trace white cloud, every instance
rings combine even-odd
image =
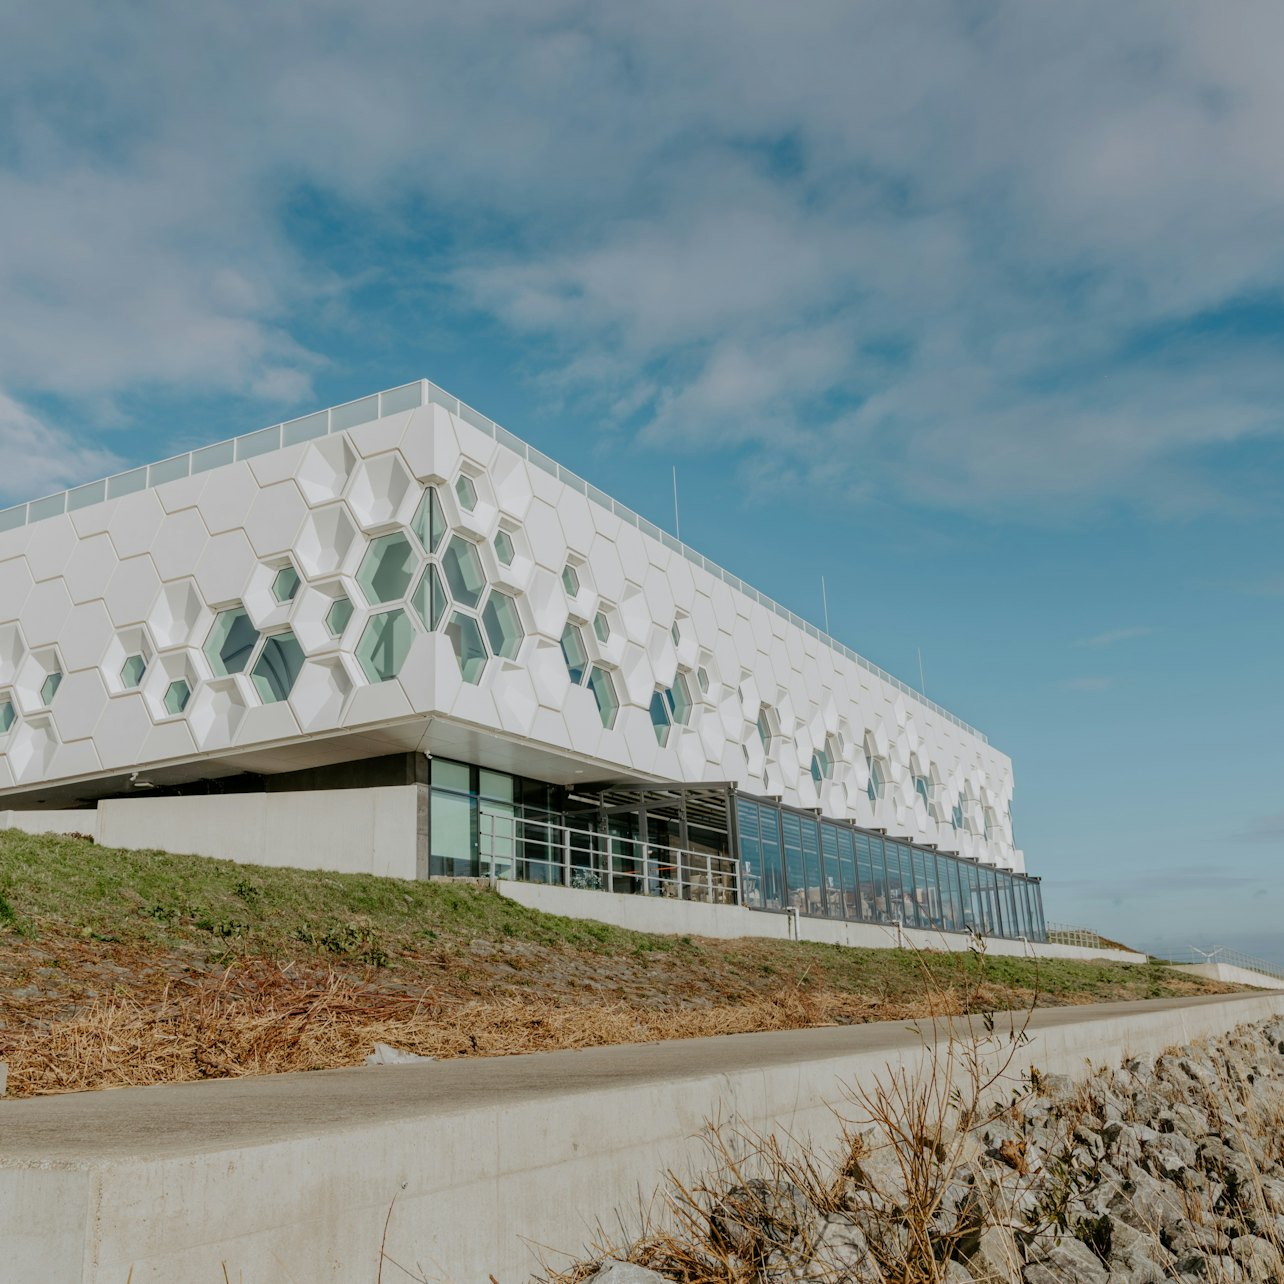
[[[69,14],[29,4],[6,33],[9,57],[0,103],[0,387],[25,404],[51,393],[106,407],[138,390],[189,387],[287,401],[304,396],[319,359],[303,338],[319,305],[345,297],[285,217],[300,192],[338,203],[350,238],[414,235],[423,210],[451,236],[431,243],[431,265],[385,263],[386,290],[417,271],[453,285],[462,304],[496,318],[553,369],[542,386],[660,442],[742,447],[747,471],[905,494],[932,504],[1044,515],[1103,500],[1183,513],[1225,502],[1207,463],[1209,450],[1278,431],[1284,380],[1273,341],[1222,340],[1200,318],[1284,287],[1284,86],[1272,55],[1284,38],[1284,9],[1259,1],[1234,10],[1101,0],[1058,8],[818,1],[802,9],[742,0],[614,6],[486,0],[466,7],[379,0],[358,11],[332,0],[277,6],[136,6],[129,24],[83,0]]]
[[[1066,679],[1060,684],[1065,690],[1082,693],[1097,693],[1111,688],[1114,684],[1114,680],[1109,677],[1098,675],[1086,675]]]
[[[1098,648],[1112,646],[1120,642],[1132,640],[1151,634],[1154,630],[1147,626],[1129,626],[1106,631],[1093,636],[1077,640],[1072,644],[1077,647]]]
[[[111,453],[51,428],[0,391],[0,459],[5,462],[0,474],[0,507],[5,500],[15,502],[56,492],[83,478],[109,474],[117,469],[120,461]]]
[[[1264,844],[1284,845],[1284,812],[1258,817],[1251,825],[1238,836],[1248,842]]]

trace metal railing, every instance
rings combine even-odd
[[[485,812],[478,817],[480,874],[487,879],[544,883],[573,888],[672,898],[712,904],[741,905],[740,866],[735,858],[721,854],[681,849],[556,823]]]
[[[1048,943],[1061,944],[1093,949],[1120,949],[1118,943],[1107,940],[1090,929],[1048,921],[1046,925],[1046,938]]]
[[[1263,960],[1234,949],[1218,946],[1210,950],[1202,950],[1192,946],[1187,948],[1189,957],[1184,961],[1195,964],[1223,964],[1259,973],[1284,982],[1284,970]]]
[[[553,477],[767,609],[968,734],[988,743],[984,734],[926,696],[628,508],[430,381],[421,380],[266,428],[0,511],[0,532],[150,488],[231,463],[346,430],[377,419],[423,405],[438,404]]]

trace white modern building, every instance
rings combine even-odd
[[[0,512],[0,813],[90,810],[137,820],[102,837],[137,836],[140,817],[198,816],[230,835],[251,824],[282,863],[326,865],[338,814],[345,844],[380,846],[362,808],[383,789],[411,801],[399,821],[409,861],[368,866],[413,877],[488,876],[699,899],[837,918],[1044,938],[1040,892],[1012,838],[1012,764],[983,735],[428,382],[418,382]]]

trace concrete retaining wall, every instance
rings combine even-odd
[[[650,1200],[664,1170],[693,1174],[707,1167],[706,1121],[721,1120],[760,1130],[779,1129],[814,1149],[833,1144],[838,1128],[833,1110],[854,1113],[843,1086],[924,1062],[924,1041],[900,1022],[549,1054],[211,1082],[0,1103],[0,1279],[107,1284],[233,1279],[248,1284],[300,1280],[366,1284],[376,1276],[384,1230],[388,1257],[426,1280],[518,1284],[534,1268],[533,1244],[579,1253],[598,1223],[611,1226]],[[1118,1004],[1037,1012],[1012,1067],[1074,1074],[1131,1053],[1146,1054],[1284,1011],[1284,996]],[[384,1279],[406,1274],[385,1264]]]
[[[110,847],[157,850],[215,857],[248,864],[367,874],[412,879],[417,876],[418,790],[416,785],[347,790],[135,798],[101,801],[96,810],[0,811],[0,828],[14,828],[32,833],[80,833]]]
[[[888,927],[877,925],[767,913],[731,905],[716,905],[663,897],[652,897],[567,888],[556,885],[502,881],[497,885],[501,894],[531,908],[572,918],[595,920],[638,931],[696,935],[724,939],[750,936],[777,939],[798,939],[865,948],[890,948],[903,945],[926,950],[962,950],[968,948],[969,938],[963,934]],[[1146,955],[1133,952],[987,938],[986,949],[993,955],[1085,960],[1101,959],[1134,964],[1146,963]]]
[[[1230,964],[1206,964],[1172,965],[1193,975],[1231,984],[1243,985],[1265,990],[1284,991],[1284,979],[1274,977],[1249,969],[1231,965]]]
[[[418,790],[414,785],[362,789],[105,800],[98,807],[97,841],[109,847],[155,849],[222,858],[252,864],[414,879],[416,875]]]
[[[91,809],[77,810],[21,811],[0,811],[0,829],[12,828],[32,834],[59,833],[63,834],[78,833],[97,838],[97,813]]]

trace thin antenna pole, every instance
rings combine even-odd
[[[822,599],[825,625],[825,632],[829,634],[830,630],[827,594],[825,577],[822,573],[821,578]]]
[[[917,648],[918,656],[918,664],[920,672],[920,692],[924,695],[926,695],[925,683],[922,658],[921,648]]]
[[[676,465],[674,465],[672,470],[673,476],[673,492],[675,519],[675,536],[679,541],[681,540],[680,527],[680,518],[678,492],[678,485]]]

